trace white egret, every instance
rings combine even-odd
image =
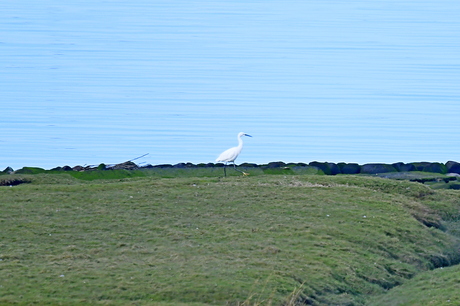
[[[238,156],[242,150],[243,146],[243,141],[241,137],[244,136],[252,137],[252,136],[242,132],[240,132],[237,137],[238,139],[238,145],[237,147],[233,147],[221,153],[217,159],[216,158],[216,162],[224,162],[224,176],[226,176],[226,167],[228,162],[232,162],[235,170],[242,173],[244,175],[248,175],[250,174],[244,172],[237,169],[234,161]]]

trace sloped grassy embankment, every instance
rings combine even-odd
[[[279,305],[283,304],[340,305],[362,305],[372,303],[379,305],[396,305],[405,301],[412,305],[427,301],[439,305],[443,303],[459,303],[457,267],[430,270],[459,262],[457,223],[460,205],[458,190],[433,190],[423,184],[368,177],[304,175],[262,175],[251,177],[212,178],[208,177],[164,178],[148,177],[112,180],[81,181],[66,174],[4,175],[1,179],[17,179],[32,183],[0,187],[0,203],[2,210],[0,217],[0,304],[51,304],[74,305],[100,303],[114,305],[177,305],[181,303],[191,305]],[[402,290],[410,291],[412,304],[402,298],[407,295]],[[430,291],[430,299],[422,299],[422,294]]]

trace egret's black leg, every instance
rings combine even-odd
[[[242,171],[237,169],[236,166],[236,165],[233,161],[234,168],[235,170],[241,173],[245,176],[249,175],[249,173],[246,173]]]
[[[225,163],[224,166],[224,177],[226,177],[226,169],[227,163]]]

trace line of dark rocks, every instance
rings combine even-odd
[[[453,161],[448,161],[447,163],[431,162],[420,162],[406,163],[400,162],[391,164],[379,163],[371,163],[360,165],[356,163],[342,163],[320,162],[315,161],[308,163],[287,163],[280,161],[260,165],[252,163],[241,163],[238,167],[251,168],[274,169],[280,168],[283,169],[298,167],[315,167],[322,171],[325,175],[350,174],[376,174],[394,172],[403,172],[418,171],[444,174],[451,173],[460,174],[460,163]],[[203,163],[199,164],[187,163],[179,163],[177,164],[165,164],[152,166],[152,165],[145,166],[142,168],[189,168],[212,167],[223,167],[224,163]]]
[[[321,162],[315,161],[308,163],[287,163],[280,161],[265,164],[243,163],[237,167],[249,168],[274,169],[287,169],[299,167],[314,167],[322,171],[326,175],[349,174],[376,174],[398,172],[405,172],[418,171],[443,174],[460,174],[460,163],[455,161],[448,161],[447,163],[433,162],[418,162],[406,163],[400,162],[391,164],[379,163],[370,163],[361,165],[357,163],[343,163]],[[182,169],[187,168],[206,168],[223,167],[224,163],[201,163],[197,164],[189,163],[165,164],[140,166],[131,161],[113,165],[101,164],[97,166],[76,166],[72,167],[68,166],[52,168],[48,171],[81,171],[108,170],[116,170],[121,169],[128,170],[176,168]],[[6,174],[15,173],[25,173],[29,167],[25,167],[16,171],[14,171],[10,166],[1,172]]]

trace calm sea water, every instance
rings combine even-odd
[[[213,162],[220,152],[237,144],[236,136],[241,130],[254,136],[245,140],[245,147],[237,162],[265,163],[272,161],[299,162],[321,161],[338,162],[395,162],[460,160],[460,2],[454,0],[342,1],[315,0],[309,1],[252,0],[219,1],[119,0],[93,1],[86,0],[46,1],[21,0],[0,2],[0,168],[31,166],[50,168],[57,166],[124,162],[146,153],[150,154],[136,162],[144,163]]]

